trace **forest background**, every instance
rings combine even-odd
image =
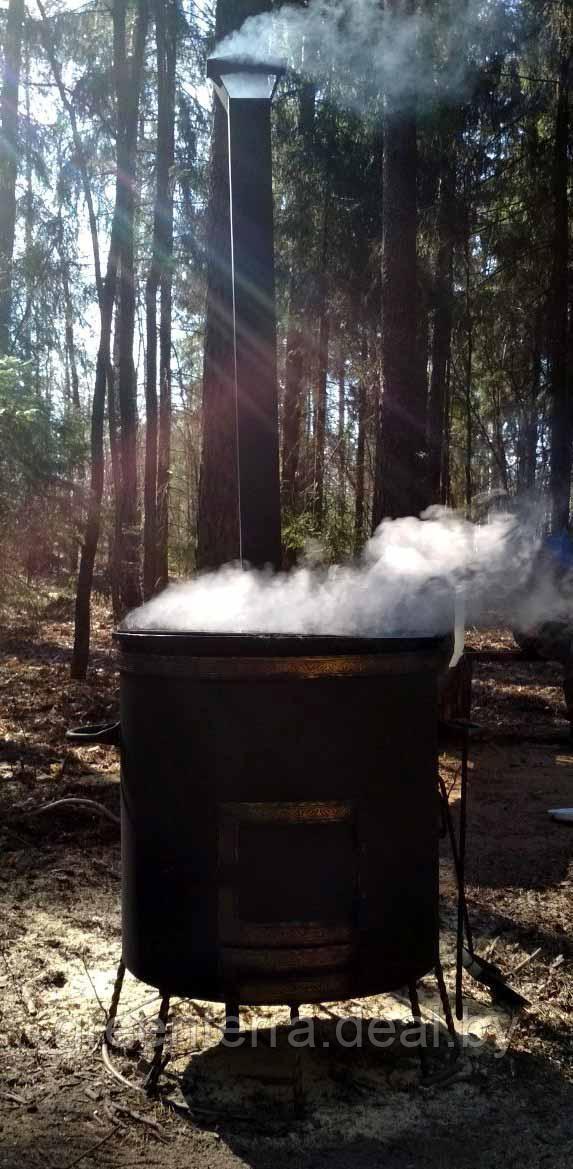
[[[573,337],[570,102],[573,14],[570,0],[500,0],[482,5],[471,36],[463,16],[473,5],[442,0],[386,0],[386,13],[420,25],[412,60],[423,61],[424,90],[394,104],[380,77],[353,62],[313,77],[291,72],[272,103],[284,566],[293,565],[314,538],[332,562],[354,557],[382,517],[418,513],[430,503],[446,504],[481,520],[497,499],[546,498],[543,523],[556,534],[569,527],[573,423],[570,378]],[[89,657],[89,617],[93,591],[110,598],[116,618],[175,579],[237,556],[229,388],[224,377],[228,325],[218,261],[227,227],[220,197],[225,135],[205,77],[206,59],[218,39],[271,5],[253,0],[9,0],[0,9],[0,606],[24,606],[55,596],[76,596],[75,676],[84,676]],[[346,6],[322,4],[343,21]]]

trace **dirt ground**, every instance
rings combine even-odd
[[[70,1169],[74,1166],[162,1166],[166,1169],[287,1169],[445,1169],[569,1168],[573,1163],[573,977],[572,828],[556,824],[546,815],[549,807],[573,805],[573,752],[563,707],[559,667],[546,663],[489,664],[475,669],[473,717],[482,729],[472,746],[469,791],[468,896],[478,952],[493,959],[530,1005],[514,1015],[492,1001],[486,988],[465,976],[465,1047],[453,1079],[422,1087],[416,1054],[344,1045],[335,1039],[336,1019],[409,1018],[402,994],[310,1009],[331,1046],[293,1051],[279,1026],[277,1048],[269,1048],[270,1025],[287,1023],[284,1010],[243,1011],[244,1027],[258,1023],[259,1046],[230,1051],[220,1042],[222,1013],[216,1004],[173,1003],[170,1071],[163,1098],[153,1102],[109,1076],[102,1063],[99,1040],[120,954],[118,764],[113,748],[73,748],[63,739],[66,727],[114,716],[118,691],[106,612],[97,613],[92,665],[87,683],[69,681],[71,626],[66,606],[54,603],[41,621],[13,623],[3,630],[0,651],[0,991],[0,1166],[11,1169]],[[119,1011],[121,1041],[131,1052],[115,1062],[128,1081],[138,1083],[158,1002],[156,992],[128,976]],[[451,857],[444,842],[441,879],[442,951],[447,983],[453,988],[455,901]],[[443,1017],[432,975],[419,988],[423,1017],[429,1024]],[[441,769],[457,813],[459,763],[455,753],[442,756]],[[65,804],[35,815],[39,806],[68,797],[96,799],[112,816]],[[512,644],[510,635],[500,630],[473,635],[474,645],[495,647]],[[431,1057],[439,1071],[446,1067],[442,1048]]]

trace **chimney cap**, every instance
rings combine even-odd
[[[249,57],[224,57],[213,55],[207,59],[207,77],[212,80],[217,87],[230,88],[225,85],[224,78],[240,78],[242,83],[241,96],[262,96],[260,91],[260,82],[264,76],[272,83],[266,96],[272,98],[279,80],[287,71],[287,63],[282,59],[255,60]],[[253,92],[249,93],[249,77],[254,85]],[[231,96],[240,96],[238,91]]]
[[[212,80],[219,81],[222,74],[240,73],[267,74],[273,74],[279,78],[287,72],[287,62],[283,59],[277,58],[260,61],[247,56],[219,56],[215,54],[207,58],[207,76]]]

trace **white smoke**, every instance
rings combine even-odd
[[[498,515],[480,527],[445,509],[430,508],[422,517],[384,520],[367,544],[360,563],[320,569],[303,567],[288,574],[249,570],[233,565],[173,586],[126,617],[124,628],[136,630],[190,631],[216,633],[334,634],[377,637],[430,635],[446,632],[453,628],[453,593],[463,598],[468,620],[476,620],[483,608],[502,605],[527,578],[537,552],[538,540],[511,515]]]
[[[410,104],[414,97],[425,100],[460,99],[476,69],[490,62],[502,46],[510,44],[515,13],[512,5],[501,0],[444,0],[429,13],[412,12],[407,0],[396,0],[384,7],[379,0],[310,0],[307,6],[288,4],[272,11],[249,17],[239,30],[222,40],[214,55],[257,62],[282,58],[297,72],[336,91],[337,100],[360,110],[382,94],[397,107]]]

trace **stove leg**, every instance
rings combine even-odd
[[[304,1116],[305,1112],[304,1079],[303,1074],[302,1055],[302,1051],[297,1047],[294,1054],[293,1075],[293,1103],[295,1116],[300,1119]],[[299,1004],[290,1004],[290,1023],[294,1025],[300,1018]]]
[[[451,1041],[452,1049],[452,1059],[455,1060],[459,1057],[460,1049],[459,1037],[456,1030],[453,1015],[447,990],[445,983],[441,962],[438,956],[435,963],[435,973],[439,991],[443,1011]]]
[[[155,1095],[160,1074],[168,1059],[163,1056],[166,1035],[170,1001],[170,995],[164,995],[161,1000],[157,1023],[153,1057],[150,1068],[145,1080],[144,1087],[149,1095]]]
[[[420,1043],[418,1049],[422,1075],[425,1079],[428,1073],[428,1059],[424,1041],[425,1036],[416,983],[412,982],[408,987],[413,1019],[418,1023],[420,1031]]]
[[[303,1076],[302,1055],[302,1050],[298,1049],[295,1053],[294,1059],[293,1078],[293,1099],[295,1116],[300,1119],[304,1116],[305,1112],[304,1080]]]
[[[125,964],[121,958],[118,965],[110,1006],[107,1015],[105,1031],[105,1040],[109,1048],[113,1046],[114,1026],[117,1015],[118,1008],[125,975]]]
[[[240,1007],[238,1003],[230,1001],[225,1003],[225,1013],[224,1036],[232,1037],[240,1030]]]

